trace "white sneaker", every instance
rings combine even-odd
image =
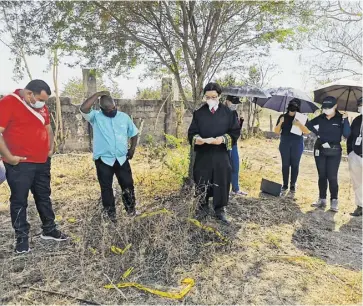
[[[338,199],[332,199],[331,202],[331,206],[330,210],[334,212],[338,212]]]
[[[233,196],[247,196],[248,194],[248,193],[241,191],[236,191],[238,192],[231,191],[230,195],[231,194]]]

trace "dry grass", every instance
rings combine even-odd
[[[342,163],[340,171],[340,187],[341,211],[337,214],[311,210],[310,205],[317,195],[317,176],[312,156],[303,156],[297,198],[273,198],[259,195],[259,185],[262,177],[280,181],[280,161],[276,141],[249,140],[240,143],[240,152],[244,167],[240,172],[241,188],[249,192],[249,197],[241,199],[232,199],[229,208],[232,225],[224,226],[209,218],[204,223],[215,228],[233,242],[226,245],[216,244],[221,241],[215,234],[204,231],[186,220],[193,210],[194,200],[190,193],[178,193],[185,164],[186,149],[171,151],[162,165],[155,157],[155,152],[141,150],[133,162],[133,166],[139,206],[142,211],[154,211],[165,207],[174,214],[163,213],[139,219],[128,219],[122,209],[122,203],[118,204],[119,223],[115,225],[105,222],[100,216],[99,189],[90,155],[67,155],[54,157],[52,171],[52,197],[57,216],[61,216],[60,227],[73,237],[72,242],[63,244],[44,243],[39,239],[40,223],[33,202],[29,206],[33,252],[25,256],[15,256],[12,251],[13,234],[6,204],[0,205],[0,304],[59,304],[82,303],[77,298],[101,304],[162,304],[179,303],[133,289],[103,289],[104,284],[120,282],[122,276],[127,269],[134,268],[126,281],[138,282],[149,287],[167,290],[179,287],[180,281],[186,277],[195,278],[196,285],[184,300],[184,304],[361,304],[362,285],[361,260],[361,218],[352,220],[348,214],[353,208],[353,199],[346,161]],[[113,254],[109,248],[113,245],[123,248],[130,244],[131,248],[122,255]],[[5,184],[0,189],[0,201],[7,203],[8,191]],[[69,296],[33,290],[28,287],[65,294]]]

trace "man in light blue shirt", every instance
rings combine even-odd
[[[93,95],[82,104],[80,109],[82,116],[93,126],[93,157],[96,165],[98,180],[101,188],[101,192],[104,214],[109,217],[111,221],[116,222],[116,215],[115,200],[112,185],[114,175],[115,175],[122,189],[122,198],[127,214],[133,217],[136,213],[135,206],[136,202],[135,199],[134,186],[131,168],[129,162],[133,157],[137,143],[138,135],[138,130],[130,117],[126,114],[117,110],[116,106],[109,93],[103,91]],[[94,104],[100,98],[100,110],[90,110]],[[131,138],[131,144],[129,149],[128,142]]]

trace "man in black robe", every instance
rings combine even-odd
[[[219,101],[221,93],[221,87],[215,83],[208,83],[204,89],[205,98],[207,103],[193,113],[193,119],[188,131],[188,137],[191,145],[196,153],[193,174],[196,187],[196,195],[199,199],[198,204],[197,214],[201,218],[205,217],[209,212],[208,203],[209,197],[213,196],[213,204],[215,212],[215,217],[225,223],[229,223],[226,217],[225,207],[228,204],[232,170],[229,152],[240,136],[240,127],[236,118],[231,110]]]

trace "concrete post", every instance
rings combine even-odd
[[[173,82],[172,78],[162,78],[162,83],[161,98],[164,104],[164,110],[165,114],[164,123],[164,133],[168,134],[172,134],[173,133],[172,124],[172,109],[173,89]]]
[[[84,97],[87,98],[97,92],[96,72],[96,70],[94,69],[82,69],[83,79],[83,85]]]
[[[84,98],[86,99],[92,95],[97,92],[96,71],[95,69],[82,69],[83,81],[83,86]],[[92,128],[90,124],[88,122],[88,126],[89,148],[91,152],[92,150]]]

